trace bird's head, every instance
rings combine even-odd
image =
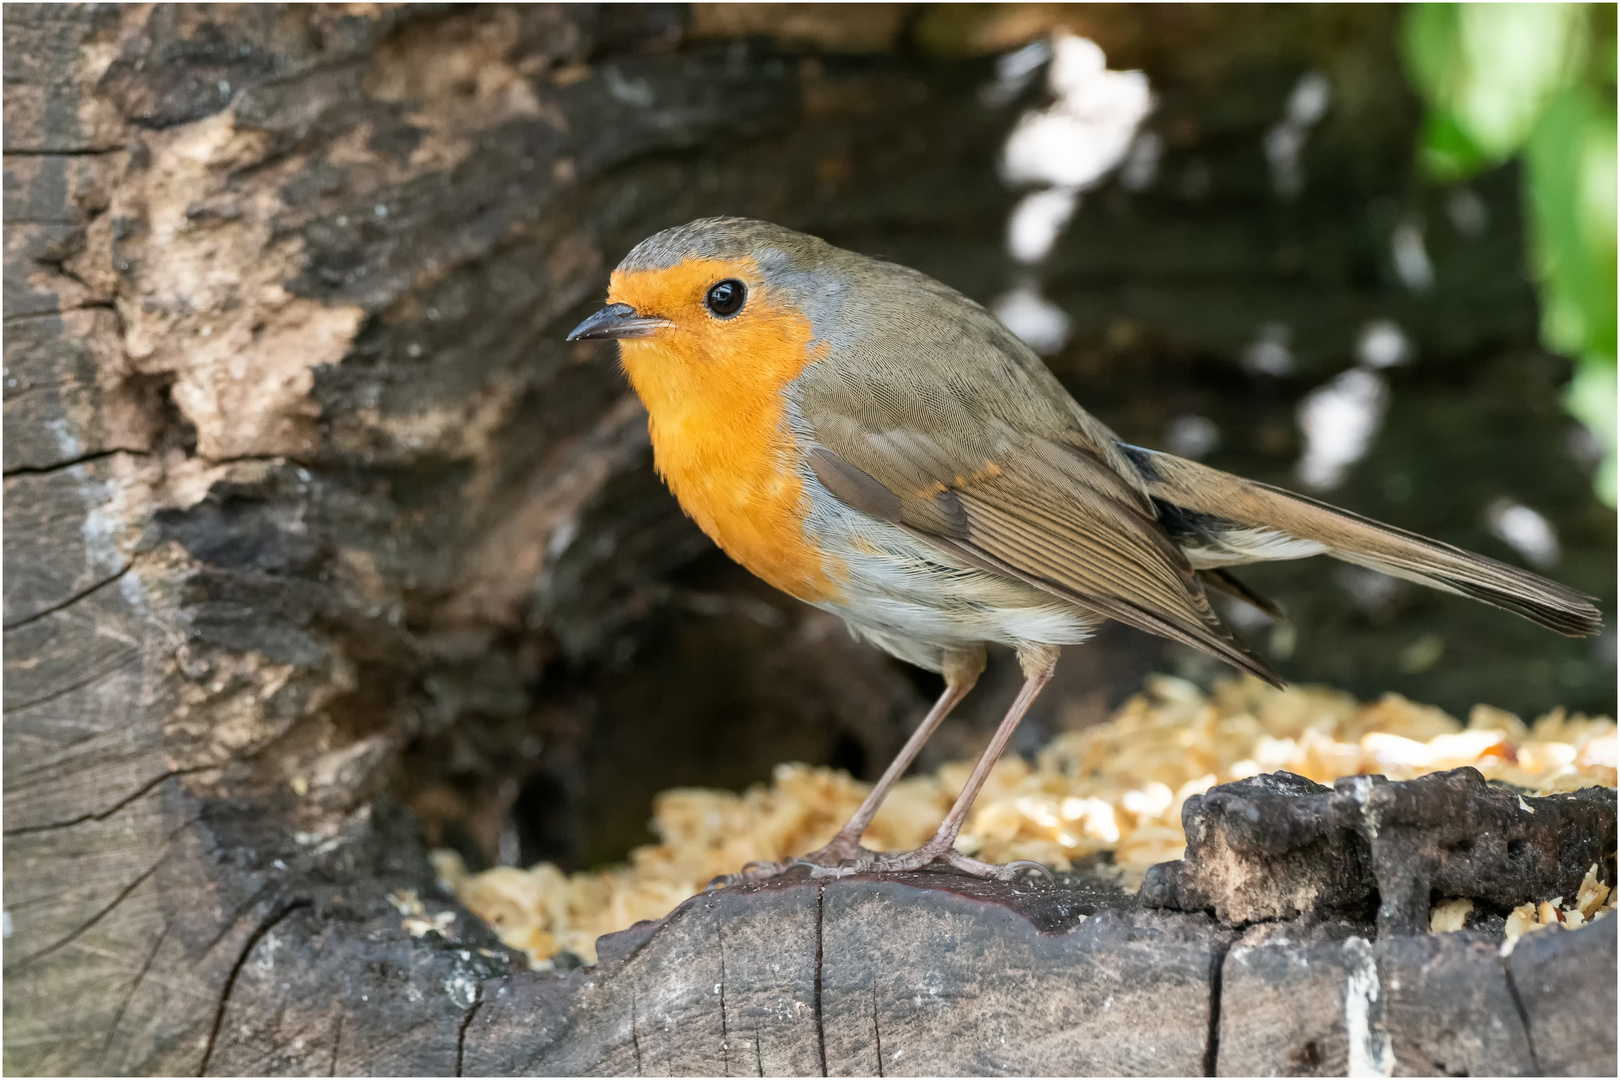
[[[612,339],[619,341],[621,362],[640,396],[656,417],[662,406],[703,400],[743,408],[751,396],[779,391],[827,346],[825,316],[835,316],[846,286],[840,258],[859,258],[812,237],[757,220],[710,217],[658,233],[635,247],[612,274],[607,305],[575,328],[567,340]]]

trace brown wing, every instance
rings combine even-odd
[[[812,312],[824,316],[830,350],[801,377],[797,390],[800,429],[818,477],[837,497],[874,516],[894,522],[990,571],[1015,578],[1109,618],[1194,646],[1274,683],[1278,680],[1221,626],[1208,604],[1202,583],[1158,521],[1145,485],[1111,432],[1077,405],[1043,363],[985,309],[920,273],[854,256],[844,269],[843,288],[812,298]]]
[[[812,451],[809,462],[820,480],[835,496],[869,514],[896,523],[987,570],[1015,578],[1105,616],[1200,649],[1277,685],[1279,679],[1226,631],[1208,605],[1201,580],[1159,524],[1147,499],[1089,450],[1032,436],[1009,438],[1001,454],[969,464],[953,463],[933,439],[911,433],[892,432],[867,438],[846,457],[820,446]]]

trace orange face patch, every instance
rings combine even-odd
[[[784,390],[815,357],[810,320],[769,289],[755,263],[692,259],[666,269],[613,273],[609,302],[630,304],[640,316],[664,318],[674,325],[649,337],[619,341],[621,363],[650,415],[649,426],[657,467],[685,510],[719,546],[751,572],[793,596],[812,602],[836,598],[838,591],[830,575],[843,573],[808,542],[803,527],[805,508],[803,487],[795,466],[800,455],[786,420]],[[714,316],[704,305],[710,287],[730,277],[744,282],[748,292],[743,308],[727,319]]]

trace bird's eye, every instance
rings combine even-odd
[[[740,310],[746,300],[746,289],[741,281],[734,279],[727,279],[712,286],[706,295],[705,302],[710,311],[719,317],[730,317]]]

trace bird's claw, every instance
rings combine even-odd
[[[849,847],[839,845],[836,841],[817,851],[781,861],[754,860],[746,863],[737,874],[716,876],[708,885],[706,891],[730,886],[746,884],[771,879],[799,866],[808,867],[812,878],[839,877],[862,872],[879,855],[856,845]]]
[[[718,876],[707,885],[709,890],[766,880],[798,867],[807,867],[811,879],[839,878],[861,874],[895,873],[922,869],[930,865],[943,864],[978,878],[1012,883],[1027,875],[1040,877],[1048,886],[1056,881],[1048,867],[1032,860],[1018,860],[1004,864],[985,863],[950,848],[940,849],[932,843],[910,852],[883,854],[858,847],[851,853],[829,846],[819,851],[778,862],[757,860],[746,863],[738,874]]]
[[[996,879],[1011,882],[1026,874],[1040,879],[1044,885],[1055,885],[1056,879],[1050,868],[1034,860],[1016,860],[1011,862],[994,867]]]
[[[778,875],[787,869],[791,864],[787,862],[773,862],[765,860],[752,860],[744,864],[740,871],[734,874],[719,875],[710,880],[704,891],[708,891],[764,880]]]

